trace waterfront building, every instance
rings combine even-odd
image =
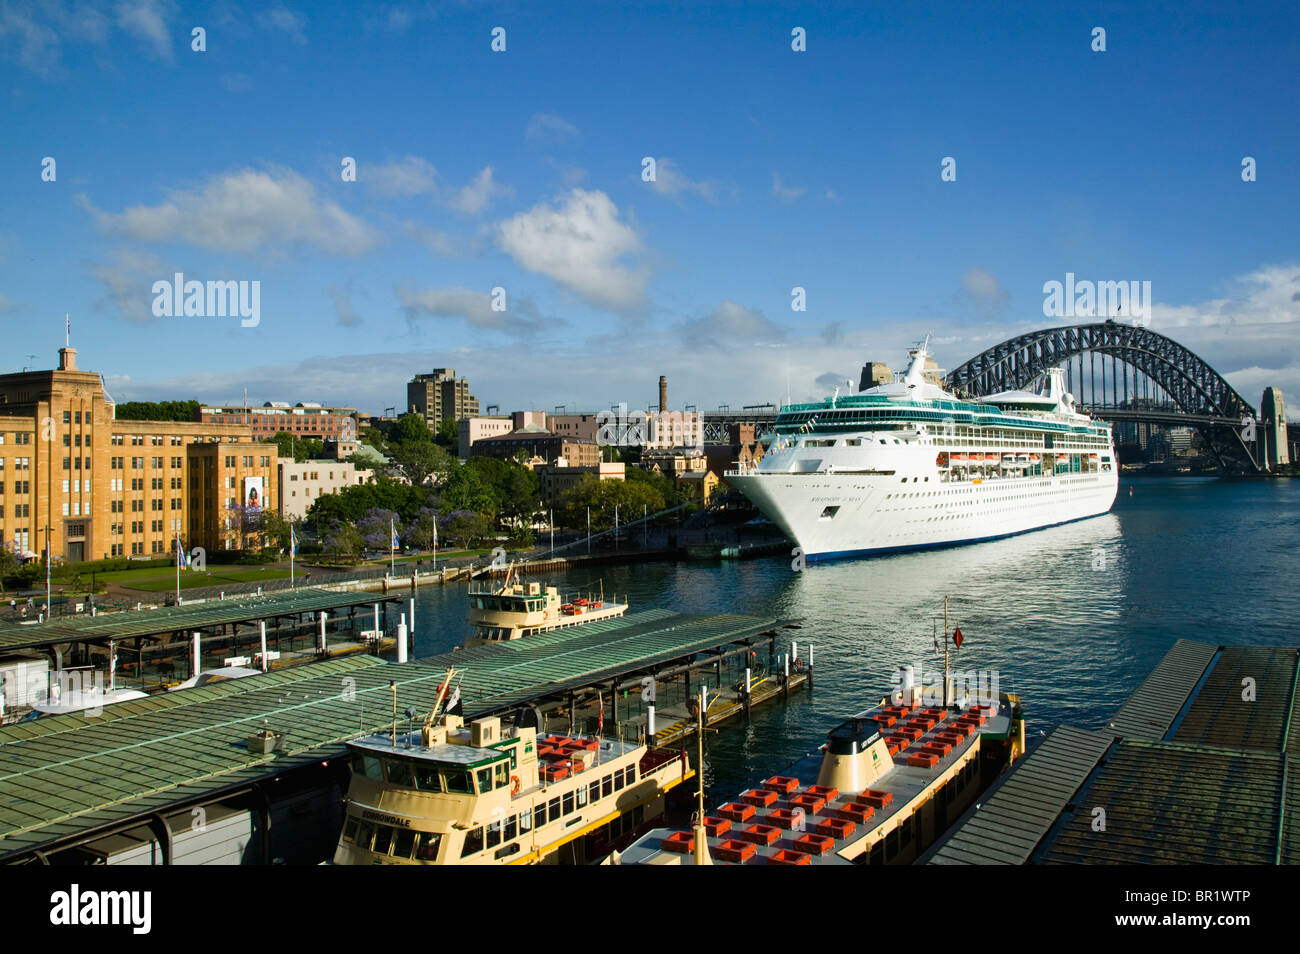
[[[321,495],[336,493],[345,487],[374,482],[374,472],[367,469],[359,469],[350,463],[327,460],[311,460],[297,462],[290,458],[277,458],[279,512],[282,517],[291,521],[304,519],[311,506]]]
[[[625,463],[602,461],[593,466],[571,466],[563,459],[559,459],[553,464],[544,464],[533,468],[540,478],[542,498],[554,507],[560,497],[578,485],[584,477],[590,475],[601,481],[606,480],[626,480]]]
[[[475,443],[486,438],[510,433],[515,427],[512,418],[507,415],[495,415],[486,417],[482,416],[465,417],[458,420],[458,456],[462,459],[470,458]]]
[[[38,557],[47,546],[54,559],[70,562],[117,557],[165,557],[173,554],[178,534],[186,547],[232,549],[249,542],[250,523],[245,514],[278,506],[273,447],[253,442],[243,423],[165,422],[115,420],[115,405],[99,374],[77,369],[75,348],[60,348],[58,369],[0,375],[0,538],[23,558]]]
[[[569,466],[592,467],[600,463],[600,448],[596,442],[567,437],[555,434],[535,424],[529,424],[508,433],[489,437],[474,442],[473,456],[483,456],[506,460],[513,460],[522,452],[529,458],[552,464],[562,457]]]
[[[479,400],[471,394],[468,379],[456,379],[455,370],[451,368],[438,368],[427,374],[416,375],[407,387],[407,405],[409,410],[422,416],[431,431],[436,432],[444,420],[458,420],[480,414]]]

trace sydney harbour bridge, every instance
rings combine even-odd
[[[1262,473],[1258,443],[1253,439],[1257,410],[1203,359],[1172,339],[1141,326],[1110,321],[1045,329],[1013,337],[980,353],[946,375],[945,387],[967,397],[1025,388],[1040,374],[1052,366],[1066,369],[1068,387],[1081,410],[1116,424],[1179,426],[1192,428],[1200,434],[1208,451],[1228,473]],[[729,424],[753,423],[759,436],[771,430],[777,411],[771,404],[732,412],[729,408],[703,414],[705,442],[725,442]]]

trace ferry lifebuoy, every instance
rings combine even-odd
[[[516,775],[512,775],[511,778],[512,783],[511,792],[512,795],[517,795],[521,790],[522,783],[520,777]]]

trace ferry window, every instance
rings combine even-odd
[[[436,792],[442,791],[439,773],[436,768],[421,765],[415,768],[416,787],[421,791]]]
[[[367,755],[354,754],[351,766],[355,774],[372,779],[382,780],[383,776],[381,771],[379,758]]]
[[[392,841],[394,829],[387,825],[378,825],[376,828],[373,851],[379,854],[387,854]]]
[[[597,800],[601,797],[601,788],[599,780],[590,783],[589,794],[590,800],[593,802]]]
[[[550,800],[549,805],[549,821],[555,821],[561,817],[561,799],[558,797]]]
[[[510,757],[509,767],[511,771],[517,770],[518,748],[517,743],[511,745],[508,750]]]
[[[374,833],[375,827],[373,823],[366,822],[362,822],[359,827],[356,839],[356,843],[359,848],[365,849],[369,849]]]
[[[534,827],[540,828],[546,824],[547,820],[547,814],[546,805],[543,803],[537,805],[534,810]]]
[[[499,822],[494,822],[487,826],[487,837],[486,844],[489,849],[498,846],[501,842],[501,838],[502,830]]]
[[[407,829],[402,829],[397,831],[393,846],[393,856],[399,858],[411,858],[415,840],[415,832]]]
[[[490,767],[477,770],[478,791],[482,793],[492,790],[492,770]]]
[[[358,820],[354,818],[349,818],[346,823],[343,835],[343,840],[347,843],[355,843],[359,824]]]
[[[565,815],[573,813],[574,808],[575,798],[573,792],[568,792],[563,797],[562,810]]]
[[[607,797],[611,795],[613,791],[612,780],[611,776],[606,776],[602,781],[602,797]]]
[[[466,857],[482,850],[483,846],[483,828],[476,828],[467,832],[462,852],[462,857]]]
[[[580,786],[576,791],[576,803],[580,808],[588,804],[588,789],[584,786]]]
[[[533,824],[533,817],[531,811],[524,811],[518,816],[519,826],[520,833],[531,831]]]
[[[495,767],[495,787],[500,788],[510,785],[510,764],[504,761],[499,763]]]
[[[621,790],[624,785],[624,776],[622,770],[620,770],[614,773],[613,786],[615,791]]]
[[[441,835],[437,833],[417,833],[414,857],[418,860],[425,861],[432,861],[436,860],[440,847]]]
[[[387,773],[389,782],[395,785],[406,787],[411,787],[413,782],[410,764],[403,760],[387,759],[386,764]]]
[[[505,821],[504,838],[508,842],[518,836],[518,828],[517,817],[513,815]]]
[[[627,784],[630,785],[634,784],[636,777],[636,765],[627,766],[626,772],[627,780]]]
[[[470,773],[465,771],[445,771],[444,780],[446,784],[446,791],[453,793],[472,793],[473,789],[472,779]]]

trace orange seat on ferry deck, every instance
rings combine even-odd
[[[719,808],[717,814],[721,817],[728,819],[735,822],[745,822],[754,816],[756,811],[753,806],[746,804],[733,802],[725,804]]]
[[[771,789],[778,792],[786,794],[793,792],[798,786],[799,782],[797,778],[778,776],[774,776],[761,783],[760,787]]]
[[[781,831],[779,827],[761,824],[754,824],[736,833],[735,837],[741,840],[764,846],[769,846],[775,843],[780,836]]]
[[[809,832],[837,839],[848,837],[856,828],[856,824],[851,820],[836,818],[828,818],[813,822],[808,825]]]
[[[826,800],[819,796],[806,793],[801,793],[790,798],[788,801],[791,805],[802,808],[809,814],[816,814],[822,811],[826,804]]]
[[[874,814],[875,809],[873,806],[854,801],[850,801],[834,809],[841,818],[858,823],[863,823]]]
[[[778,797],[778,793],[769,789],[764,789],[760,788],[747,791],[741,794],[736,800],[759,807],[768,807],[776,802]]]
[[[854,800],[860,803],[864,803],[870,806],[883,809],[887,805],[893,800],[893,795],[891,792],[866,789]]]
[[[693,835],[688,832],[676,831],[661,840],[661,847],[666,850],[679,853],[690,853],[694,851],[695,844]]]
[[[709,837],[719,837],[727,832],[731,830],[731,821],[725,818],[713,816],[706,816],[703,822],[703,824]]]
[[[753,843],[732,839],[723,842],[713,849],[713,856],[719,860],[737,863],[742,863],[753,857],[757,851],[757,846]]]
[[[833,849],[834,845],[834,839],[828,836],[810,832],[802,835],[794,841],[797,849],[812,854],[819,855],[824,854]]]
[[[892,727],[898,722],[897,717],[889,714],[883,714],[872,717],[873,720],[886,727]]]
[[[952,751],[952,745],[946,742],[934,740],[923,744],[920,749],[921,753],[930,752],[943,756],[947,756]]]
[[[570,765],[567,761],[562,763],[554,763],[544,766],[542,771],[546,781],[552,782],[561,780],[569,776],[570,770]]]
[[[793,828],[796,815],[794,811],[787,809],[776,809],[767,815],[765,820],[772,825],[788,830]]]
[[[804,852],[797,851],[786,849],[782,849],[767,858],[767,863],[779,865],[811,865],[811,856]]]
[[[906,759],[906,763],[910,766],[926,768],[931,768],[938,764],[939,759],[938,755],[920,752],[910,756]]]

